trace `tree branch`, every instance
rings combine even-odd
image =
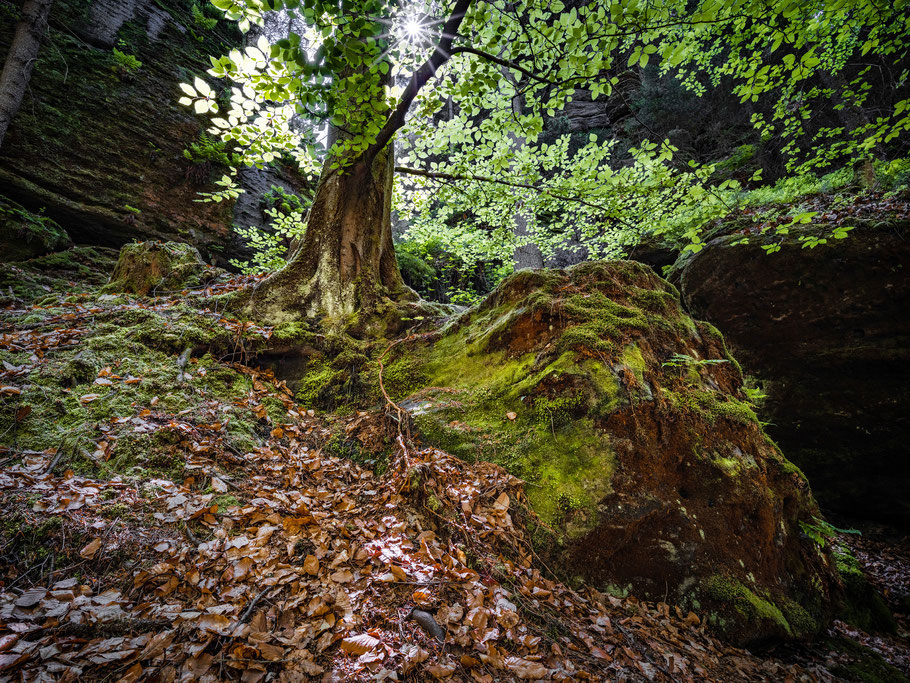
[[[376,140],[365,152],[364,157],[370,164],[375,157],[389,142],[397,131],[404,125],[407,112],[420,90],[438,70],[451,56],[451,45],[473,0],[457,0],[451,14],[443,26],[441,36],[431,56],[411,77],[396,108],[379,133]]]
[[[574,196],[559,194],[545,187],[486,176],[467,174],[452,174],[440,172],[435,172],[400,166],[395,166],[395,172],[423,177],[434,180],[473,181],[498,184],[506,186],[534,190],[562,200],[578,203],[595,209],[607,212],[610,210],[605,207]]]

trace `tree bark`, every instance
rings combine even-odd
[[[391,229],[391,207],[394,154],[391,143],[371,160],[360,159],[342,171],[325,168],[315,194],[302,244],[285,267],[256,286],[247,305],[250,316],[272,324],[326,317],[344,323],[355,313],[372,311],[384,300],[416,300],[418,296],[403,283],[394,252]]]
[[[413,73],[396,106],[370,147],[341,170],[329,168],[333,158],[327,159],[308,217],[303,243],[284,268],[254,287],[244,305],[244,314],[272,325],[317,318],[355,334],[385,333],[393,328],[386,325],[394,316],[400,325],[402,317],[396,308],[384,323],[378,315],[393,302],[419,301],[417,294],[404,284],[397,263],[391,234],[391,206],[394,164],[393,138],[405,122],[405,117],[418,92],[451,56],[451,45],[473,0],[456,0],[452,12],[442,27],[440,37],[430,58]],[[331,129],[329,143],[331,149],[339,130]]]
[[[22,9],[22,16],[17,26],[0,78],[0,146],[2,146],[5,135],[13,118],[19,110],[40,48],[40,44],[47,27],[47,21],[53,0],[26,0]]]

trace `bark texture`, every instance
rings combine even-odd
[[[403,282],[395,256],[391,231],[391,204],[394,148],[390,144],[371,161],[359,160],[342,171],[326,169],[318,185],[303,241],[287,266],[258,285],[252,293],[248,307],[250,316],[275,324],[315,317],[327,317],[340,320],[359,312],[374,309],[384,300],[413,300],[418,297]]]
[[[47,26],[47,19],[54,0],[26,0],[22,9],[22,16],[19,22],[0,77],[0,147],[12,120],[18,111],[22,101],[40,48],[40,44]]]

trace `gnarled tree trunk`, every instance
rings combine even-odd
[[[12,120],[21,105],[40,47],[41,40],[46,29],[48,16],[54,0],[26,0],[22,9],[22,16],[17,26],[0,78],[0,147]]]
[[[384,300],[416,300],[416,294],[404,285],[395,257],[391,231],[391,206],[394,152],[391,142],[371,161],[358,160],[342,170],[330,170],[327,162],[309,213],[306,232],[301,245],[284,268],[262,282],[254,289],[246,309],[252,317],[273,324],[311,318],[329,318],[345,324],[345,318],[362,311],[368,314]]]

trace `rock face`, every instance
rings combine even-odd
[[[806,480],[765,435],[742,391],[741,371],[712,325],[693,321],[682,311],[676,290],[641,263],[618,261],[585,263],[563,271],[523,271],[507,279],[485,301],[446,328],[432,346],[400,347],[383,374],[390,393],[410,412],[425,441],[466,459],[493,460],[526,481],[530,503],[542,522],[537,534],[538,547],[568,575],[602,590],[627,592],[689,607],[738,644],[804,636],[823,626],[840,586],[830,555],[801,531],[817,524],[819,514]]]
[[[100,2],[58,0],[53,7],[48,40],[43,45],[24,102],[0,150],[0,192],[32,210],[44,209],[47,216],[64,225],[77,243],[119,247],[134,238],[192,242],[207,259],[225,263],[231,257],[247,257],[246,248],[232,232],[232,223],[262,226],[263,216],[247,209],[260,195],[244,195],[244,212],[235,217],[232,202],[201,203],[197,192],[216,189],[212,182],[226,172],[223,150],[186,158],[183,152],[199,140],[206,121],[178,103],[179,85],[210,68],[209,55],[219,56],[242,43],[233,23],[222,21],[212,30],[194,21],[189,0],[104,0]],[[0,21],[0,55],[11,39],[14,22]],[[139,68],[124,66],[113,50],[138,59]]]
[[[899,223],[859,224],[848,239],[810,249],[802,249],[795,235],[781,244],[781,251],[766,256],[760,238],[752,238],[750,244],[733,246],[738,237],[721,237],[711,242],[682,268],[680,281],[684,301],[693,315],[712,321],[723,331],[748,373],[760,378],[767,396],[761,416],[771,423],[767,429],[789,458],[805,471],[822,505],[856,516],[874,517],[910,525],[910,444],[907,440],[910,425],[910,224]]]
[[[73,246],[69,236],[56,222],[47,217],[27,211],[19,204],[0,196],[0,245],[3,245],[3,258],[7,261],[23,260],[66,249]]]
[[[105,290],[111,292],[127,292],[144,296],[149,294],[160,295],[203,284],[207,281],[214,279],[221,271],[206,264],[202,261],[198,251],[190,245],[171,242],[165,243],[149,242],[128,244],[121,249],[117,263],[110,280]]]

